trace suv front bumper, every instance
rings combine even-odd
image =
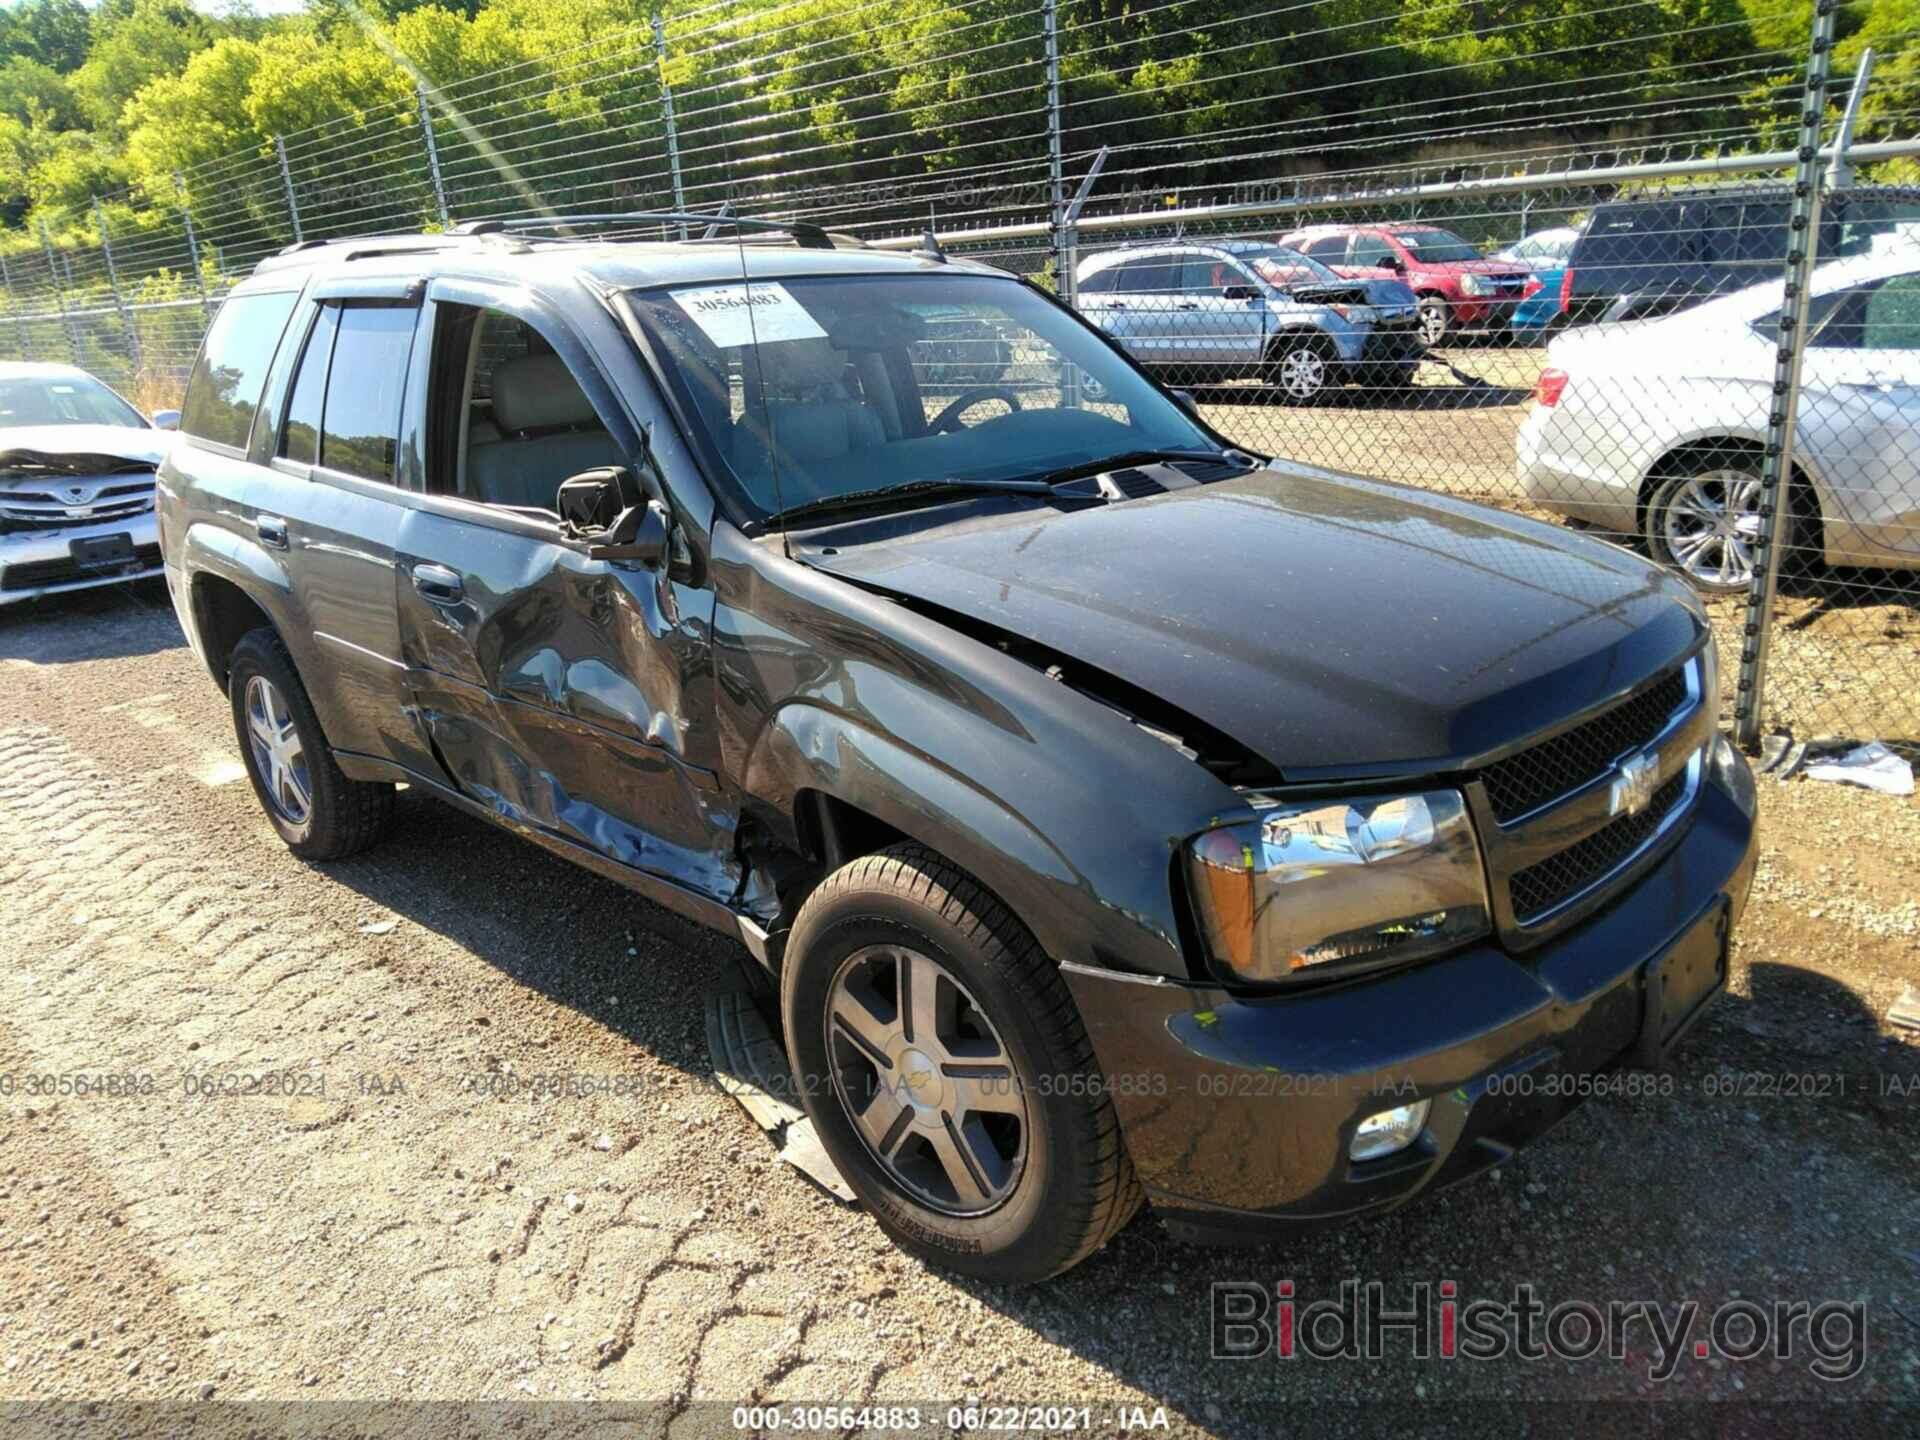
[[[160,576],[162,570],[155,513],[151,509],[142,514],[99,522],[16,531],[0,535],[0,606],[38,596]],[[125,546],[114,543],[124,536]]]
[[[1180,1237],[1232,1243],[1387,1209],[1498,1164],[1561,1119],[1593,1088],[1589,1077],[1667,1052],[1700,1011],[1662,1016],[1679,984],[1662,984],[1664,974],[1686,965],[1709,997],[1724,987],[1727,937],[1744,908],[1756,859],[1753,781],[1744,759],[1718,744],[1708,779],[1685,834],[1657,865],[1598,915],[1520,960],[1490,943],[1388,976],[1291,996],[1254,998],[1072,965],[1062,968],[1088,1029],[1137,1171],[1163,1221]],[[1425,1131],[1409,1148],[1380,1160],[1352,1162],[1348,1148],[1363,1117],[1420,1099],[1433,1102]]]

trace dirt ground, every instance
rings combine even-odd
[[[1725,996],[1651,1092],[1602,1094],[1496,1174],[1388,1217],[1255,1250],[1204,1250],[1171,1241],[1148,1214],[1068,1277],[1019,1293],[956,1280],[899,1255],[861,1211],[838,1204],[784,1164],[709,1074],[702,1005],[732,978],[730,944],[430,800],[403,794],[392,837],[358,860],[313,868],[292,859],[265,823],[239,767],[226,703],[190,658],[159,588],[141,585],[0,611],[0,1401],[616,1400],[628,1409],[552,1412],[583,1434],[613,1414],[638,1434],[731,1433],[735,1403],[789,1401],[917,1406],[930,1430],[966,1401],[1088,1406],[1091,1429],[1114,1431],[1135,1406],[1181,1431],[1254,1437],[1310,1415],[1321,1432],[1360,1435],[1414,1412],[1436,1423],[1518,1403],[1608,1402],[1575,1424],[1561,1411],[1528,1411],[1537,1433],[1645,1433],[1703,1400],[1793,1402],[1725,1418],[1735,1433],[1893,1434],[1891,1405],[1920,1405],[1920,1039],[1882,1018],[1920,969],[1920,803],[1805,781],[1762,782],[1764,857]],[[1821,1379],[1804,1343],[1784,1358],[1683,1357],[1658,1380],[1645,1334],[1619,1360],[1419,1359],[1403,1339],[1372,1361],[1210,1359],[1212,1285],[1287,1280],[1304,1301],[1378,1279],[1396,1304],[1414,1283],[1454,1281],[1463,1300],[1532,1286],[1544,1302],[1835,1301],[1864,1307],[1860,1365],[1850,1379]]]

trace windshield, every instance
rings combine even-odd
[[[816,501],[870,490],[939,482],[1025,479],[1131,452],[1220,448],[1184,411],[1117,356],[1096,334],[1016,279],[952,274],[807,276],[634,291],[625,297],[725,484],[753,519]]]
[[[41,376],[0,378],[0,427],[84,424],[99,424],[145,428],[147,422],[125,401],[90,376],[76,375]]]
[[[1425,229],[1395,232],[1395,239],[1420,261],[1427,263],[1450,263],[1472,261],[1482,258],[1478,250],[1472,245],[1451,232],[1439,229]]]
[[[1280,287],[1298,283],[1344,283],[1333,270],[1299,251],[1277,245],[1235,252],[1239,258],[1251,264],[1255,271],[1270,284]]]

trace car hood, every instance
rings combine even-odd
[[[1469,261],[1433,262],[1417,261],[1418,269],[1429,272],[1457,275],[1471,274],[1504,277],[1524,277],[1530,273],[1527,266],[1521,263],[1488,259]]]
[[[974,624],[986,623],[1160,697],[1255,753],[1292,780],[1452,770],[1629,689],[1690,649],[1704,630],[1698,606],[1681,584],[1619,548],[1446,497],[1304,467],[1278,464],[1236,479],[1092,509],[1023,511],[914,531],[905,516],[863,541],[858,524],[792,537],[796,557],[843,578]]]
[[[142,468],[153,469],[166,456],[175,438],[171,432],[127,426],[76,424],[0,428],[0,476],[20,468],[47,469],[78,475],[95,475]]]
[[[1413,306],[1418,299],[1410,286],[1399,280],[1389,279],[1369,279],[1361,282],[1364,286],[1370,304],[1377,307]]]

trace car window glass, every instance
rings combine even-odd
[[[1343,263],[1348,246],[1347,236],[1341,235],[1320,237],[1303,248],[1306,254],[1321,261],[1334,264]]]
[[[1172,292],[1180,287],[1180,261],[1175,257],[1159,257],[1130,262],[1120,267],[1121,271],[1116,287],[1122,293]]]
[[[180,426],[186,434],[238,448],[246,447],[268,369],[298,297],[290,292],[234,297],[223,303],[211,326],[188,382]]]
[[[1744,263],[1783,264],[1787,255],[1788,207],[1784,202],[1750,202],[1742,208],[1739,218],[1739,233],[1734,257]]]
[[[1092,273],[1079,280],[1076,287],[1079,294],[1098,294],[1112,292],[1115,283],[1116,267],[1108,266]]]
[[[1451,231],[1435,228],[1400,231],[1397,236],[1399,242],[1418,262],[1430,264],[1460,263],[1474,261],[1482,258],[1477,248]]]
[[[288,459],[309,464],[317,462],[321,419],[328,367],[332,352],[339,311],[336,305],[322,306],[309,334],[288,402],[286,419],[277,453]]]
[[[320,463],[328,468],[374,480],[391,481],[396,450],[401,400],[417,310],[408,307],[363,305],[345,307],[340,314],[324,408]]]
[[[1349,263],[1354,266],[1368,266],[1379,267],[1388,265],[1395,258],[1395,253],[1385,241],[1376,235],[1363,234],[1353,237]]]
[[[0,427],[37,425],[96,424],[144,428],[146,422],[134,409],[105,386],[87,375],[70,372],[34,375],[0,381]]]
[[[1185,292],[1218,295],[1228,286],[1253,284],[1251,279],[1234,264],[1223,257],[1195,254],[1184,258],[1181,270],[1181,287]]]
[[[1867,298],[1861,346],[1865,349],[1915,351],[1920,349],[1920,273],[1894,277],[1884,282]]]

